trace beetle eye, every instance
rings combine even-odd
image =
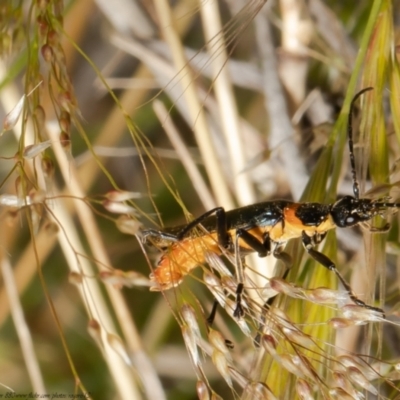
[[[348,216],[346,219],[346,224],[351,225],[355,223],[356,223],[356,218],[353,216]]]

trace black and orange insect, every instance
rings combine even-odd
[[[326,256],[314,248],[325,238],[327,231],[336,228],[345,228],[360,225],[375,231],[387,231],[388,227],[382,228],[372,228],[368,222],[375,216],[384,214],[387,210],[400,208],[400,203],[388,202],[386,198],[375,200],[360,198],[359,187],[356,174],[353,144],[352,117],[355,102],[363,93],[373,89],[369,87],[362,90],[355,95],[350,106],[347,128],[354,196],[342,197],[332,204],[310,203],[297,203],[285,200],[267,201],[227,211],[222,206],[210,210],[186,225],[162,230],[147,229],[142,232],[144,242],[150,242],[165,250],[156,268],[150,277],[154,284],[151,290],[159,291],[169,289],[180,284],[183,278],[193,269],[206,262],[205,257],[206,251],[221,255],[224,251],[233,252],[237,250],[242,255],[256,251],[261,258],[271,254],[279,258],[282,245],[292,238],[301,238],[304,248],[313,259],[329,270],[334,272],[355,304],[380,313],[384,316],[383,310],[366,304],[354,295],[349,284],[343,278],[332,261]],[[236,292],[236,307],[233,314],[238,318],[244,315],[241,298],[244,287],[243,281],[239,281]],[[200,225],[205,229],[197,231],[195,236],[193,230]]]

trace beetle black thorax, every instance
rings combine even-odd
[[[295,215],[301,221],[303,225],[308,226],[317,226],[327,219],[329,215],[331,210],[331,206],[318,203],[304,203],[300,204],[296,211]]]

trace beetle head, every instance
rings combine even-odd
[[[375,207],[375,203],[369,199],[357,199],[351,196],[345,196],[334,203],[331,210],[331,214],[336,226],[341,227],[348,227],[356,225],[361,222],[367,221],[379,213],[380,210],[379,207]]]

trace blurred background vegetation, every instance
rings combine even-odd
[[[350,101],[358,89],[374,87],[357,105],[355,143],[357,170],[362,192],[376,198],[390,195],[397,199],[400,128],[399,1],[245,0],[172,1],[165,0],[5,1],[0,3],[0,113],[3,123],[0,156],[1,196],[0,393],[11,398],[31,393],[87,396],[94,399],[147,399],[267,398],[398,398],[399,328],[399,236],[397,216],[386,215],[393,225],[389,235],[373,235],[366,230],[349,229],[328,235],[320,250],[333,259],[361,299],[385,309],[387,319],[361,325],[354,315],[344,319],[340,309],[341,290],[333,292],[337,303],[322,306],[291,287],[276,297],[261,348],[254,347],[253,339],[258,332],[262,303],[271,292],[263,289],[274,270],[275,259],[246,258],[252,289],[246,293],[247,315],[241,324],[221,309],[211,332],[205,321],[214,299],[201,273],[209,267],[198,268],[179,286],[164,293],[150,292],[148,278],[160,252],[140,245],[140,228],[179,225],[219,204],[227,209],[273,199],[330,203],[353,191],[347,151],[346,125]],[[306,289],[321,287],[338,288],[336,276],[303,256],[296,240],[285,248],[294,262],[286,280]],[[188,316],[192,313],[200,328],[199,334]],[[223,338],[235,347],[227,352]],[[386,223],[379,217],[373,226]]]

